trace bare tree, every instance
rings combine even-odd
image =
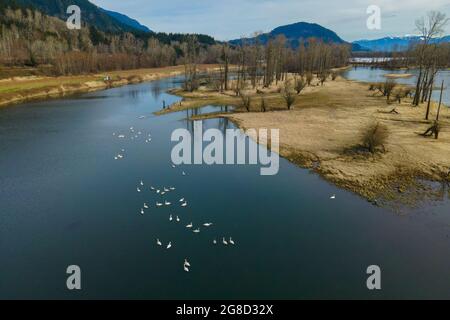
[[[417,47],[417,60],[419,67],[419,74],[417,79],[416,88],[413,104],[415,106],[419,105],[421,93],[423,88],[424,80],[424,75],[430,69],[426,68],[426,63],[430,58],[429,50],[427,50],[430,43],[433,38],[441,35],[444,31],[449,19],[447,19],[445,14],[437,11],[431,11],[427,13],[427,17],[422,17],[416,21],[416,26],[417,30],[421,33],[421,43]]]

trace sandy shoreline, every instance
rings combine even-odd
[[[198,117],[227,117],[236,123],[241,129],[280,128],[280,154],[290,161],[302,167],[313,170],[332,183],[356,193],[376,204],[391,202],[412,205],[421,199],[440,197],[425,183],[421,183],[420,179],[445,183],[450,181],[450,113],[448,108],[442,108],[440,120],[441,124],[441,132],[438,140],[422,137],[417,133],[423,133],[432,122],[423,120],[426,106],[412,107],[410,99],[405,99],[401,102],[386,103],[386,98],[368,90],[368,84],[343,79],[339,77],[336,81],[327,81],[323,87],[317,86],[308,87],[297,99],[293,109],[288,111],[278,93],[268,91],[264,96],[271,110],[267,112],[261,112],[260,107],[259,96],[250,92],[245,93],[254,97],[250,112],[240,109],[240,99],[234,96],[232,92],[221,94],[214,92],[203,91],[188,93],[178,90],[172,90],[173,93],[184,97],[184,101],[165,110],[161,110],[159,114],[207,105],[231,105],[237,107],[236,112],[228,114],[216,114]],[[361,141],[361,132],[373,121],[386,125],[389,133],[383,152],[373,154],[357,151]],[[433,102],[430,119],[434,119],[437,107]],[[390,113],[395,107],[396,113]]]
[[[16,77],[0,80],[0,107],[36,100],[41,100],[51,98],[59,98],[71,94],[97,91],[129,84],[151,81],[180,75],[184,73],[184,66],[175,66],[173,67],[117,71],[107,72],[99,74],[73,76],[51,77],[38,77],[34,76],[24,77]],[[198,68],[203,71],[214,69],[216,65],[202,65]],[[105,80],[105,76],[109,76],[110,80]]]

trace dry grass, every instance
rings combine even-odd
[[[40,99],[74,93],[105,89],[105,88],[123,85],[130,83],[155,80],[160,78],[178,75],[184,72],[184,66],[176,66],[174,67],[128,70],[107,72],[99,74],[72,76],[51,77],[27,75],[22,70],[16,74],[10,72],[13,77],[0,80],[0,107],[13,103],[18,103],[29,100]],[[199,65],[199,70],[215,69],[216,65]],[[105,81],[103,80],[106,75],[110,76],[113,81]]]
[[[231,92],[223,94],[206,90],[202,90],[189,94],[177,92],[185,97],[181,107],[177,106],[164,112],[176,111],[180,108],[201,107],[209,104],[218,105],[232,105],[237,107],[236,113],[220,115],[233,119],[241,128],[280,128],[280,154],[303,167],[313,168],[328,180],[353,191],[368,199],[397,199],[403,195],[397,190],[404,190],[411,186],[417,189],[416,178],[421,177],[438,181],[445,180],[450,169],[450,111],[444,107],[441,111],[441,132],[438,140],[418,136],[429,127],[431,122],[423,120],[426,106],[411,107],[411,98],[405,98],[394,106],[397,113],[391,112],[392,106],[386,105],[386,98],[367,90],[367,84],[350,81],[338,77],[334,82],[329,80],[322,86],[317,86],[317,78],[312,81],[313,86],[308,86],[296,100],[291,111],[286,110],[285,102],[277,86],[259,91],[264,93],[259,95],[256,90],[247,90],[246,94],[258,99],[264,98],[267,112],[261,112],[261,103],[253,103],[249,112],[243,112],[239,107],[239,100]],[[374,123],[378,123],[390,133],[382,139],[385,152],[360,154],[346,152],[362,142],[364,131]],[[430,119],[435,118],[437,107],[433,102]]]

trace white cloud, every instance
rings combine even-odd
[[[414,32],[414,20],[430,10],[440,10],[450,15],[450,0],[345,0],[341,1],[331,0],[220,0],[126,0],[90,0],[100,6],[126,14],[145,24],[155,31],[176,32],[193,32],[209,34],[221,40],[233,39],[257,31],[269,31],[275,27],[300,21],[315,22],[336,31],[344,40],[353,40],[363,38],[372,38],[389,35],[401,35]],[[366,8],[372,4],[380,5],[382,12],[382,31],[371,31],[366,28]],[[450,26],[446,32],[450,33]]]

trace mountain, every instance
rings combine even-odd
[[[405,36],[403,37],[386,37],[378,39],[370,40],[362,40],[354,41],[353,44],[359,45],[372,51],[390,52],[401,51],[407,50],[410,46],[421,41],[421,36]],[[432,39],[432,43],[441,43],[450,42],[450,35],[444,37]]]
[[[81,11],[81,21],[93,26],[102,31],[115,33],[118,32],[149,32],[143,28],[146,28],[136,21],[124,15],[114,12],[105,10],[95,5],[87,0],[17,0],[9,2],[14,2],[22,6],[34,8],[45,14],[65,20],[70,16],[65,12],[70,5],[76,5],[80,7]]]
[[[136,20],[129,17],[123,14],[117,12],[111,11],[101,8],[100,7],[101,10],[116,20],[120,22],[137,30],[139,30],[143,32],[152,32],[149,28],[141,24]]]
[[[233,40],[228,43],[235,45],[240,45],[243,41],[250,43],[258,42],[265,45],[270,39],[274,39],[280,35],[284,35],[286,38],[289,46],[296,49],[302,41],[306,43],[313,38],[321,40],[326,43],[345,44],[352,45],[352,51],[362,51],[366,50],[358,44],[351,44],[345,41],[341,38],[333,31],[315,23],[299,22],[296,23],[278,27],[272,30],[271,32],[262,34],[257,37]]]
[[[339,44],[346,43],[336,33],[315,23],[300,22],[292,24],[278,27],[271,31],[272,32],[262,34],[255,38],[237,39],[229,42],[236,45],[242,43],[243,40],[252,43],[256,41],[260,42],[262,44],[266,44],[271,39],[273,39],[280,35],[284,35],[288,41],[289,45],[295,48],[299,46],[300,40],[307,41],[312,38],[320,39],[327,43],[335,43]]]

